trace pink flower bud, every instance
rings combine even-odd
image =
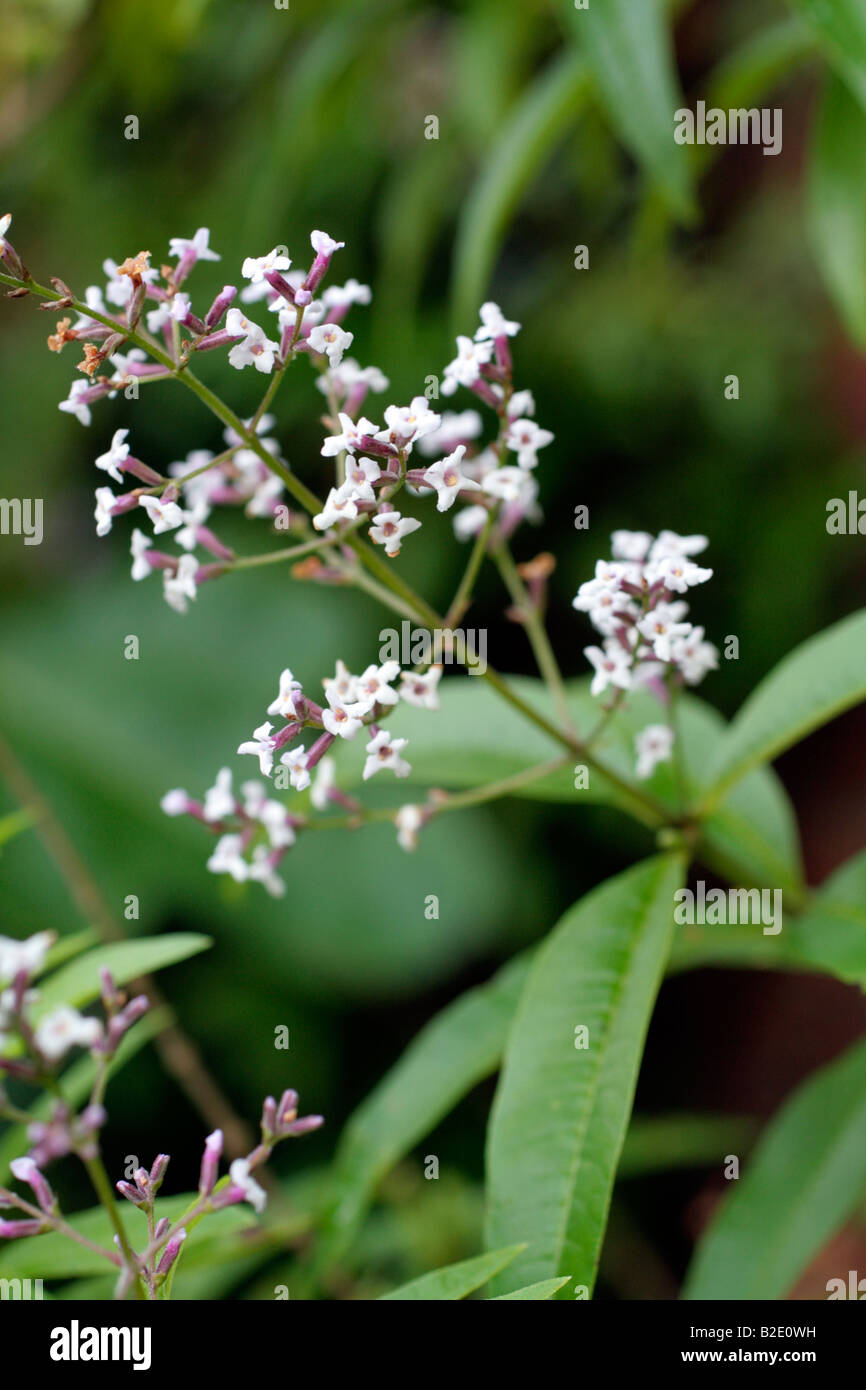
[[[166,1274],[178,1256],[183,1242],[186,1238],[187,1233],[185,1228],[181,1228],[177,1235],[169,1241],[157,1267],[157,1274]]]
[[[205,326],[209,329],[213,329],[220,321],[237,294],[237,287],[226,284],[214,300],[205,317]]]
[[[201,1165],[199,1188],[201,1195],[208,1196],[213,1190],[217,1177],[219,1162],[223,1148],[223,1130],[217,1129],[206,1138],[204,1152]]]

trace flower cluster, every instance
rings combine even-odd
[[[402,755],[408,740],[394,737],[381,724],[401,699],[420,708],[439,709],[437,690],[443,667],[432,664],[426,672],[404,671],[396,660],[370,665],[357,676],[338,659],[334,676],[323,680],[325,700],[321,705],[307,695],[289,668],[282,670],[276,695],[266,712],[285,721],[278,731],[269,719],[255,729],[252,738],[241,743],[236,752],[257,758],[262,777],[271,778],[278,789],[310,790],[312,808],[323,811],[332,803],[356,813],[359,803],[336,788],[334,759],[325,755],[338,739],[352,741],[362,728],[369,734],[362,777],[365,781],[386,769],[400,779],[408,777],[412,768]],[[220,837],[206,867],[212,872],[228,874],[238,882],[260,882],[272,896],[282,896],[286,885],[276,872],[282,858],[295,841],[297,830],[308,823],[306,814],[291,813],[281,802],[268,796],[268,784],[255,779],[240,784],[240,799],[233,793],[231,769],[223,767],[202,801],[193,800],[184,789],[174,788],[163,796],[161,806],[167,815],[191,815]],[[410,849],[405,813],[406,807],[395,815],[401,845]],[[315,735],[308,747],[299,741],[307,729]]]
[[[619,530],[612,534],[612,559],[597,561],[594,577],[581,585],[572,606],[586,613],[603,639],[603,644],[587,647],[584,652],[594,669],[591,694],[600,695],[613,686],[620,700],[624,692],[648,687],[665,703],[678,685],[695,685],[718,664],[718,649],[704,638],[704,628],[687,621],[688,603],[680,596],[712,577],[712,570],[700,566],[691,558],[704,550],[709,542],[704,535],[683,536],[664,530],[655,538],[648,533]],[[669,759],[675,739],[670,725],[653,724],[636,735],[637,775],[641,780],[651,775],[657,763]]]

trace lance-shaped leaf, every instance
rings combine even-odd
[[[382,1296],[383,1300],[420,1301],[443,1300],[460,1300],[489,1281],[491,1277],[513,1262],[522,1249],[520,1244],[495,1251],[434,1271]]]
[[[594,1283],[613,1184],[630,1114],[645,1036],[673,934],[673,894],[682,882],[684,864],[678,855],[663,855],[644,862],[602,885],[569,911],[546,940],[534,961],[510,1035],[489,1131],[487,1155],[488,1189],[487,1244],[496,1248],[509,1241],[527,1241],[527,1248],[493,1290],[497,1293],[565,1274],[591,1289]]]
[[[866,109],[866,11],[861,0],[790,0],[793,6],[806,22],[834,69],[846,81],[861,103]]]
[[[730,1185],[731,1190],[697,1249],[683,1291],[683,1298],[698,1300],[777,1300],[785,1297],[811,1259],[858,1205],[866,1185],[866,1039],[808,1079],[783,1106],[762,1137],[741,1177]]]
[[[862,156],[866,144],[866,108],[857,101],[850,89],[841,79],[833,77],[827,84],[817,121],[811,158],[811,174],[809,188],[809,221],[818,264],[829,291],[850,333],[859,346],[866,346],[866,162]]]

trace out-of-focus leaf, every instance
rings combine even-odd
[[[519,1244],[480,1255],[472,1259],[437,1270],[382,1296],[384,1300],[428,1301],[433,1300],[458,1300],[484,1285],[496,1274],[510,1264],[524,1248]]]
[[[757,765],[768,762],[815,729],[866,698],[866,664],[862,658],[866,639],[866,610],[860,610],[809,639],[783,659],[756,688],[728,727],[717,748],[706,778],[712,790],[705,800],[711,805],[717,805],[725,791]]]
[[[101,987],[99,971],[104,966],[110,969],[117,984],[122,985],[142,975],[166,968],[201,952],[212,944],[208,937],[193,933],[176,933],[158,937],[108,944],[98,947],[70,963],[42,982],[38,1001],[34,1006],[34,1016],[38,1018],[65,1002],[79,1009],[99,996]]]
[[[630,151],[664,195],[672,211],[683,220],[692,219],[695,209],[686,149],[674,141],[674,114],[685,104],[677,78],[667,21],[661,0],[603,0],[580,10],[570,9],[571,26],[590,69],[609,118]]]
[[[756,1129],[756,1122],[746,1117],[691,1114],[649,1116],[632,1116],[617,1171],[617,1180],[680,1168],[699,1168],[721,1161],[725,1154],[734,1151],[741,1153],[751,1145]]]
[[[542,1281],[507,1294],[499,1295],[494,1301],[516,1300],[521,1301],[542,1301],[551,1299],[565,1285],[570,1282],[569,1276]]]
[[[0,848],[34,825],[34,817],[28,809],[18,809],[0,818]]]
[[[548,936],[534,960],[509,1037],[488,1133],[487,1157],[488,1193],[487,1244],[498,1248],[504,1240],[526,1240],[527,1248],[509,1272],[508,1281],[517,1286],[566,1273],[592,1290],[616,1171],[626,1131],[646,1032],[673,935],[673,894],[682,882],[684,864],[678,855],[662,855],[640,864],[602,885],[573,907]],[[588,1047],[579,1047],[578,1026],[588,1028]],[[500,1278],[495,1291],[509,1292]]]
[[[682,1297],[695,1300],[773,1300],[785,1298],[808,1262],[856,1208],[866,1185],[866,1041],[861,1041],[839,1058],[809,1078],[786,1102],[769,1126],[700,1243],[687,1276]]]
[[[866,144],[866,107],[857,101],[847,84],[832,75],[826,86],[817,118],[812,150],[809,186],[809,220],[818,263],[828,289],[851,335],[861,348],[866,346],[866,164],[862,155]]]
[[[792,5],[810,28],[832,66],[854,91],[862,105],[866,108],[866,12],[860,0],[791,0]]]

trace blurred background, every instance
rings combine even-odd
[[[741,657],[709,677],[701,693],[728,715],[788,648],[863,603],[863,540],[826,535],[826,500],[866,486],[866,358],[853,347],[815,267],[805,206],[805,170],[823,68],[804,43],[760,96],[784,110],[784,152],[775,159],[750,146],[716,151],[699,182],[700,218],[685,232],[668,222],[592,91],[562,78],[574,51],[574,24],[556,2],[295,1],[284,11],[263,0],[0,0],[0,210],[14,212],[12,239],[37,280],[59,275],[77,290],[104,281],[101,264],[149,248],[159,265],[169,240],[207,224],[221,263],[199,265],[189,286],[197,306],[239,274],[241,260],[283,242],[303,266],[313,226],[347,242],[334,274],[372,285],[372,308],[352,310],[353,355],[390,377],[388,400],[405,401],[452,357],[454,332],[473,332],[479,302],[490,296],[525,327],[516,344],[517,384],[535,392],[538,420],[557,434],[538,467],[544,523],[517,538],[517,559],[553,551],[550,627],[566,675],[584,674],[588,627],[569,602],[617,526],[708,532],[715,576],[693,605],[713,641],[737,634]],[[345,1118],[435,1011],[546,930],[586,890],[651,847],[648,836],[611,812],[511,802],[436,823],[411,857],[397,851],[390,827],[302,839],[287,862],[288,895],[277,903],[204,872],[210,839],[158,810],[167,787],[203,791],[232,753],[259,720],[285,664],[312,688],[340,654],[354,670],[373,660],[383,614],[366,597],[294,583],[282,566],[207,585],[185,619],[166,609],[158,583],[132,584],[123,526],[97,541],[92,520],[95,458],[119,426],[131,427],[137,455],[163,469],[195,447],[220,448],[221,430],[191,395],[171,386],[97,406],[89,430],[59,411],[74,365],[45,351],[54,316],[0,301],[0,493],[45,499],[44,544],[1,540],[3,626],[0,729],[16,760],[49,803],[113,916],[125,931],[199,930],[214,936],[214,950],[164,977],[166,992],[237,1112],[255,1119],[263,1093],[291,1083],[328,1127],[280,1158],[287,1174],[326,1163]],[[863,1030],[862,997],[827,979],[727,972],[687,974],[665,986],[650,1036],[637,1109],[768,1115],[794,1083]],[[478,1248],[483,1129],[493,1088],[480,1087],[420,1150],[440,1156],[441,1182],[427,1185],[417,1156],[389,1178],[346,1290],[359,1297]],[[689,1170],[619,1186],[602,1295],[671,1297],[715,1188],[705,1172]],[[866,843],[864,719],[856,712],[809,741],[779,768],[797,805],[812,882]],[[155,1141],[173,1153],[172,1192],[195,1185],[203,1123],[146,1049],[110,1092],[109,1164]],[[676,6],[676,66],[690,104],[737,48],[791,16],[777,0],[702,0]],[[70,931],[85,924],[59,868],[33,830],[2,847],[3,932]],[[277,435],[294,470],[318,486],[321,401],[310,372],[299,371],[279,396]],[[406,575],[436,605],[448,603],[465,557],[446,527],[426,526],[400,559]],[[502,671],[531,672],[530,652],[489,573],[468,623],[489,629],[489,658]],[[245,417],[253,411],[261,383],[211,357],[199,372]],[[220,530],[245,553],[267,548],[265,532],[221,522]],[[122,922],[126,895],[140,897],[140,920]],[[590,532],[574,531],[576,505],[589,505]],[[289,1056],[272,1045],[278,1024],[291,1031]],[[255,1291],[227,1277],[212,1296]],[[139,636],[140,660],[123,660],[126,635]],[[439,920],[424,918],[426,894],[440,895]],[[724,378],[739,376],[740,400],[725,400]],[[8,783],[0,788],[0,814],[18,804]],[[574,269],[577,244],[589,247],[589,269]],[[424,139],[426,116],[438,116],[439,140]],[[139,140],[123,138],[128,115],[139,117]]]

